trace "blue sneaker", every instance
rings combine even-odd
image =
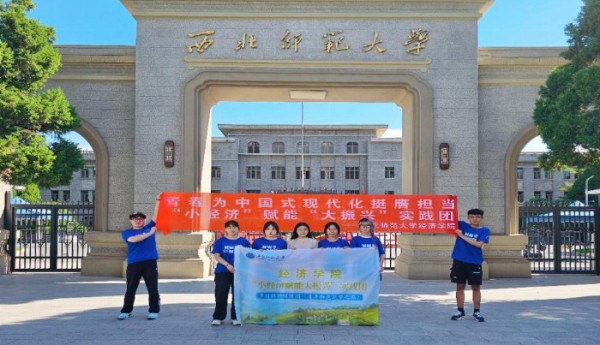
[[[465,314],[457,310],[453,315],[452,314],[451,320],[457,321],[462,320],[465,318]]]
[[[472,316],[474,320],[477,320],[479,322],[484,322],[485,320],[484,318],[479,311],[475,312],[474,312]]]
[[[147,317],[148,320],[154,320],[158,318],[158,313],[149,313]]]
[[[128,319],[131,315],[131,313],[120,313],[118,317],[118,320],[124,320]]]

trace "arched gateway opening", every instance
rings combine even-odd
[[[320,90],[326,92],[325,102],[392,102],[403,109],[402,194],[431,194],[433,190],[432,90],[430,86],[420,79],[410,74],[391,72],[362,74],[353,69],[353,75],[317,71],[298,73],[282,71],[272,75],[263,71],[235,73],[223,71],[203,72],[187,83],[185,88],[182,157],[182,172],[183,190],[188,191],[209,192],[211,187],[210,183],[211,151],[211,108],[220,101],[251,101],[276,102],[297,101],[290,98],[290,91]]]
[[[75,130],[79,134],[88,141],[94,153],[96,173],[95,181],[94,220],[94,231],[107,231],[108,227],[108,196],[109,156],[107,147],[100,133],[86,121],[81,119],[81,127]]]
[[[537,130],[534,124],[531,124],[514,137],[506,153],[504,170],[505,186],[505,207],[506,211],[505,224],[508,235],[515,235],[519,234],[518,223],[518,210],[519,204],[517,194],[517,177],[516,173],[520,154],[524,146],[532,139],[538,135]]]

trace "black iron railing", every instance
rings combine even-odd
[[[11,265],[11,270],[16,271],[80,271],[82,259],[86,256],[88,250],[84,238],[85,233],[93,229],[94,215],[94,204],[88,204],[24,204],[24,205],[11,205],[11,237],[9,241],[9,252],[12,258]]]

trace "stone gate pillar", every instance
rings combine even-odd
[[[0,275],[8,274],[12,273],[10,272],[11,262],[11,258],[8,254],[6,250],[6,246],[9,238],[9,231],[7,230],[0,229]]]

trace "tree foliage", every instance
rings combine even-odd
[[[82,168],[83,164],[81,153],[72,151],[70,145],[65,145],[62,136],[67,132],[80,126],[79,118],[60,89],[44,89],[46,82],[60,68],[60,52],[52,46],[55,39],[54,30],[26,16],[26,12],[34,8],[33,0],[11,0],[4,3],[0,2],[0,179],[13,185],[45,182],[49,182],[48,173],[64,174],[55,180],[68,183],[74,170]],[[58,138],[59,145],[48,146],[43,134],[52,134]],[[65,165],[66,154],[78,156],[81,164],[72,164],[72,156]],[[47,188],[52,184],[43,183]]]
[[[595,176],[588,181],[588,190],[600,189],[600,165],[593,165],[586,168],[584,172],[578,176],[577,180],[573,183],[572,187],[568,189],[565,193],[565,198],[572,200],[578,200],[583,201],[585,198],[585,180],[591,176]],[[596,200],[596,196],[590,195],[588,199],[589,201]]]
[[[600,0],[584,0],[584,5],[581,12],[575,22],[567,25],[565,31],[569,38],[569,48],[561,55],[570,62],[553,70],[550,74],[545,85],[540,88],[540,97],[536,104],[533,117],[541,137],[548,146],[549,152],[540,156],[539,164],[547,169],[561,169],[567,166],[575,167],[580,171],[600,166]]]
[[[15,190],[13,191],[14,195],[15,195],[30,203],[38,203],[42,201],[41,194],[39,188],[36,184],[32,183],[30,183],[25,186],[23,190]]]

